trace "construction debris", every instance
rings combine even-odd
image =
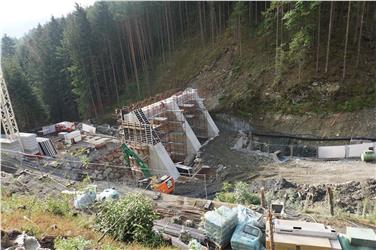
[[[36,140],[38,143],[39,148],[39,152],[43,155],[47,156],[51,156],[52,157],[57,155],[57,152],[55,148],[50,139],[47,138],[37,137]]]

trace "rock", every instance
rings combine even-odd
[[[112,172],[112,168],[108,167],[103,171],[103,175],[106,176],[107,176]]]

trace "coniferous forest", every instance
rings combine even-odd
[[[226,34],[230,37],[237,52],[237,57],[252,58],[243,49],[246,44],[245,36],[262,39],[264,45],[254,49],[263,50],[272,50],[275,56],[271,62],[273,68],[275,85],[282,81],[287,68],[292,65],[297,69],[297,81],[300,81],[304,66],[309,62],[313,72],[318,72],[322,75],[329,74],[332,66],[331,61],[334,56],[340,57],[341,73],[342,81],[350,77],[368,63],[361,54],[367,52],[376,56],[376,2],[370,2],[246,2],[98,2],[86,9],[76,4],[74,12],[64,17],[51,17],[50,21],[31,30],[24,37],[17,39],[3,35],[1,47],[1,66],[12,100],[20,128],[33,128],[49,122],[95,118],[128,101],[123,98],[132,94],[137,100],[145,96],[145,88],[154,86],[151,76],[156,65],[167,63],[174,51],[182,47],[182,42],[192,37],[197,37],[195,47],[202,48],[213,45]],[[140,81],[147,81],[149,85],[142,85]]]

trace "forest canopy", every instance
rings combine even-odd
[[[288,65],[295,65],[298,69],[299,81],[302,69],[309,57],[315,61],[315,71],[327,73],[330,68],[331,50],[335,40],[343,41],[342,62],[342,80],[349,74],[346,70],[349,63],[349,50],[355,51],[351,64],[361,68],[362,62],[359,58],[359,54],[364,48],[375,49],[376,13],[375,3],[368,2],[223,2],[98,2],[86,9],[76,4],[74,12],[62,18],[52,17],[48,23],[39,25],[22,38],[16,39],[6,35],[2,36],[1,57],[1,66],[12,100],[20,128],[33,128],[49,122],[95,118],[109,110],[105,107],[112,107],[126,103],[123,96],[130,93],[137,99],[145,96],[145,85],[140,84],[141,81],[149,81],[149,86],[153,84],[149,77],[157,64],[166,62],[174,51],[189,37],[198,36],[199,46],[210,46],[225,33],[232,37],[239,57],[246,57],[242,50],[243,37],[251,34],[265,40],[268,49],[275,51],[274,67],[275,71],[275,83],[281,81]],[[325,54],[324,60],[320,60],[321,53]]]

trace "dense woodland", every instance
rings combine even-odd
[[[275,54],[274,66],[275,82],[280,81],[287,65],[295,65],[298,69],[298,79],[300,80],[301,70],[309,58],[315,61],[315,71],[326,74],[331,68],[332,49],[336,41],[341,41],[342,72],[341,77],[344,81],[352,72],[347,71],[349,63],[354,68],[362,67],[363,62],[359,56],[362,50],[373,51],[376,57],[376,2],[255,2],[97,2],[86,10],[76,4],[74,12],[62,18],[52,17],[50,21],[33,29],[20,40],[3,35],[1,50],[1,66],[12,100],[20,128],[33,128],[43,124],[65,120],[75,120],[98,117],[105,112],[107,107],[113,107],[128,102],[123,99],[124,93],[131,92],[137,98],[142,98],[145,86],[140,86],[140,80],[149,81],[150,74],[158,63],[165,63],[184,40],[194,36],[199,38],[196,47],[206,47],[212,45],[225,34],[231,34],[238,57],[250,57],[242,51],[244,41],[243,37],[251,35],[265,40],[265,45],[260,50],[273,50]],[[348,50],[355,51],[350,58]],[[325,52],[324,60],[318,56]]]

